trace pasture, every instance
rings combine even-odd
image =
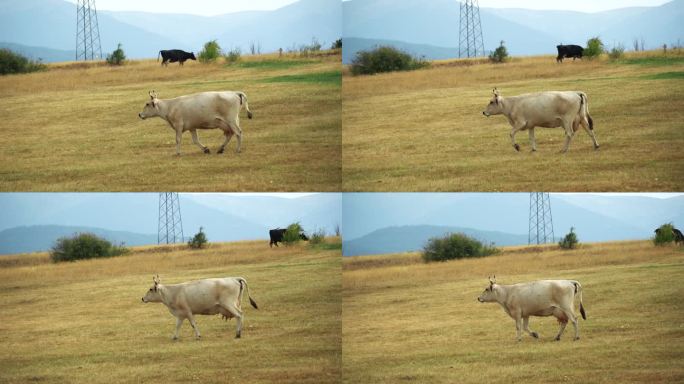
[[[143,382],[174,383],[200,382],[205,383],[318,383],[339,381],[341,367],[341,247],[339,238],[328,238],[328,243],[322,246],[299,245],[269,249],[268,240],[215,244],[204,250],[193,251],[184,246],[137,247],[130,255],[113,258],[54,264],[43,254],[0,257],[0,383],[139,383]],[[218,316],[196,316],[195,320],[202,334],[202,340],[196,341],[192,329],[186,320],[181,329],[179,341],[171,341],[176,320],[161,303],[142,303],[141,298],[152,285],[152,275],[158,273],[165,285],[209,277],[242,276],[247,280],[251,294],[259,306],[258,310],[251,307],[245,294],[242,305],[244,316],[242,339],[235,339],[235,319],[225,322]]]
[[[341,66],[339,50],[307,58],[279,57],[275,55],[247,56],[236,64],[187,62],[182,68],[176,63],[163,67],[155,60],[130,61],[121,67],[111,67],[101,63],[51,63],[47,72],[0,77],[0,191],[7,191],[281,191],[339,191],[341,187]],[[143,121],[137,116],[149,99],[148,90],[156,90],[161,98],[170,98],[203,91],[237,90],[246,92],[255,119],[249,120],[244,110],[240,115],[243,139],[242,153],[235,153],[236,139],[231,140],[224,154],[218,156],[215,151],[223,141],[223,132],[217,129],[198,131],[200,141],[213,152],[208,156],[193,144],[189,132],[184,132],[180,157],[175,156],[175,133],[163,119],[155,118]]]
[[[345,70],[343,78],[343,191],[521,191],[526,190],[581,191],[680,191],[684,186],[684,129],[684,103],[680,96],[684,89],[684,54],[654,52],[627,53],[625,59],[615,62],[606,60],[568,60],[558,65],[553,56],[514,58],[506,64],[490,64],[483,60],[469,59],[433,62],[430,69],[353,77]],[[494,87],[499,89],[504,97],[550,90],[580,90],[586,92],[600,150],[594,152],[589,136],[581,129],[574,136],[568,153],[560,154],[565,137],[562,128],[535,128],[538,152],[531,152],[527,132],[519,132],[515,138],[522,150],[518,153],[512,148],[509,135],[511,128],[504,115],[484,117],[482,112],[491,99]]]
[[[684,308],[681,298],[681,278],[684,274],[684,250],[673,246],[656,247],[649,241],[583,244],[579,250],[560,251],[557,246],[529,247],[507,247],[500,255],[441,263],[423,264],[418,254],[363,256],[343,259],[343,381],[349,383],[565,383],[671,383],[684,381],[684,344],[682,315]],[[540,333],[540,340],[525,334],[521,342],[516,341],[514,322],[497,303],[479,303],[476,298],[488,285],[487,277],[495,274],[500,285],[542,279],[577,279],[582,284],[587,320],[579,320],[580,340],[573,341],[572,324],[567,327],[560,342],[553,341],[559,326],[553,317],[530,317],[530,328]],[[574,309],[579,316],[577,299]]]

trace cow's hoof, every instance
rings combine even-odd
[[[241,336],[242,335],[238,334],[234,337],[237,339],[241,338]]]
[[[179,340],[178,337],[174,336],[172,337],[172,341],[178,341]]]
[[[576,337],[575,339],[574,337],[574,341],[576,341],[580,339],[580,337]]]
[[[534,332],[532,332],[531,335],[533,338],[537,338],[538,340],[539,336],[538,333]]]
[[[533,148],[531,151],[531,153],[533,153],[537,151],[536,148]]]
[[[518,144],[514,144],[514,149],[519,152],[520,150],[520,146]]]
[[[210,154],[211,153],[209,148],[204,148],[203,152],[206,154]]]
[[[223,154],[224,152],[224,148],[220,148],[217,152],[217,154]]]
[[[596,151],[598,151],[600,148],[600,146],[595,146],[594,149]]]
[[[560,337],[556,337],[555,339],[554,337],[554,341],[560,341]]]

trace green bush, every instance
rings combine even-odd
[[[316,245],[325,243],[325,238],[326,234],[324,229],[320,229],[314,232],[313,232],[309,238],[309,243],[312,245]]]
[[[509,56],[506,48],[504,45],[504,41],[501,41],[499,47],[493,52],[489,55],[489,60],[494,63],[503,63],[508,60]]]
[[[225,57],[226,62],[230,64],[240,61],[241,57],[241,51],[239,47],[228,51]]]
[[[668,223],[660,226],[656,231],[654,238],[652,239],[654,244],[660,246],[668,244],[674,242],[675,238],[673,231],[674,227],[672,223]]]
[[[8,49],[0,49],[0,75],[24,73],[46,70],[47,66],[38,61],[38,62],[33,61],[23,56]]]
[[[189,247],[193,249],[199,249],[204,248],[208,241],[206,236],[203,231],[203,227],[200,227],[199,232],[196,234],[194,236],[188,243]]]
[[[579,243],[576,235],[574,231],[574,227],[571,227],[570,231],[559,243],[559,245],[561,249],[575,249]]]
[[[203,49],[199,53],[198,60],[203,63],[208,63],[216,61],[221,55],[221,49],[219,45],[215,39],[204,44]]]
[[[53,246],[50,253],[50,257],[53,262],[57,262],[72,261],[95,258],[111,257],[125,254],[130,251],[122,245],[117,246],[113,245],[108,241],[97,236],[91,233],[81,233],[70,237],[65,237],[59,238]]]
[[[331,46],[331,49],[341,49],[342,47],[342,40],[341,38],[334,41]]]
[[[613,60],[618,60],[623,58],[624,56],[625,49],[623,45],[619,44],[611,49],[611,50],[608,54],[610,59]]]
[[[488,256],[499,253],[499,249],[492,245],[485,245],[479,241],[462,233],[447,234],[443,237],[430,238],[423,248],[422,257],[425,262],[444,261],[456,259]]]
[[[122,49],[122,45],[123,44],[119,43],[117,49],[110,54],[106,56],[106,62],[110,65],[121,65],[125,62],[126,57],[123,50]]]
[[[405,52],[390,46],[381,46],[369,51],[361,51],[357,52],[356,56],[353,60],[350,67],[352,75],[361,75],[397,71],[408,71],[423,68],[429,66],[429,62],[421,59],[417,59]]]
[[[297,222],[289,225],[283,235],[283,243],[289,246],[297,243],[302,239],[302,235],[304,231],[300,224]]]
[[[592,59],[599,57],[603,53],[605,52],[605,48],[602,42],[598,37],[594,37],[587,41],[587,46],[583,52],[583,56]]]

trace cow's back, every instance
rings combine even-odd
[[[579,113],[580,99],[577,91],[550,91],[538,93],[524,94],[517,96],[505,98],[514,104],[512,108],[514,114],[518,114],[524,117],[526,121],[538,122],[542,122],[550,118],[554,118],[559,116],[572,115]]]
[[[553,306],[565,306],[569,297],[571,301],[574,296],[574,285],[572,281],[568,280],[541,280],[526,283],[522,283],[513,285],[507,301],[511,305],[522,310],[523,314],[534,314],[542,312]]]
[[[183,293],[183,299],[185,303],[193,313],[200,314],[218,314],[217,303],[233,296],[237,299],[240,289],[240,283],[234,278],[228,277],[226,278],[213,278],[194,281],[181,284]]]
[[[187,120],[198,126],[205,122],[210,123],[219,117],[225,120],[231,120],[237,117],[240,107],[238,94],[229,91],[219,92],[205,92],[182,96],[172,99],[168,99],[173,103],[173,107]]]

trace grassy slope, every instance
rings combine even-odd
[[[560,65],[551,57],[517,58],[506,64],[481,64],[465,66],[463,61],[437,62],[431,69],[408,72],[356,77],[344,76],[343,83],[343,189],[347,191],[473,191],[510,191],[533,190],[576,191],[678,191],[684,187],[684,129],[684,104],[680,96],[684,88],[684,55],[641,60],[633,55],[618,64],[605,61],[569,61]],[[516,136],[522,152],[516,153],[509,142],[510,125],[504,116],[483,117],[482,112],[489,101],[493,87],[498,87],[504,97],[524,93],[551,90],[582,90],[588,94],[590,109],[601,151],[593,151],[590,138],[583,130],[576,134],[566,155],[559,154],[564,138],[561,129],[536,128],[538,153],[531,153],[527,133],[523,131]]]
[[[267,241],[214,244],[202,251],[157,247],[138,248],[131,256],[54,265],[48,262],[46,255],[30,255],[26,267],[11,260],[27,256],[7,256],[0,269],[0,382],[41,382],[106,383],[141,382],[266,383],[270,382],[315,383],[337,381],[340,374],[341,348],[341,306],[340,249],[312,249],[303,246],[268,248]],[[261,308],[252,309],[245,295],[242,306],[245,316],[242,339],[234,339],[235,320],[224,322],[217,316],[197,316],[196,320],[203,339],[197,342],[188,323],[184,323],[179,342],[171,341],[176,321],[161,303],[142,304],[141,298],[151,285],[151,275],[160,274],[163,282],[172,283],[207,277],[242,276],[247,279],[252,296]]]
[[[119,68],[78,64],[54,64],[48,72],[0,77],[0,191],[156,191],[163,190],[186,191],[339,191],[341,182],[341,147],[340,55],[336,55],[306,59],[281,59],[271,56],[247,57],[243,63],[226,67],[220,63],[207,65],[189,61],[182,69],[176,64],[162,69],[155,60],[132,62]],[[244,135],[242,153],[235,154],[235,137],[220,157],[214,153],[224,139],[221,130],[203,130],[199,132],[200,140],[212,150],[212,156],[205,155],[192,142],[189,132],[184,133],[181,158],[175,157],[175,135],[166,122],[158,118],[142,121],[137,116],[149,98],[147,94],[150,89],[156,89],[162,99],[203,91],[241,90],[247,93],[254,120],[248,120],[244,111],[240,116]]]
[[[684,254],[681,248],[653,246],[649,241],[587,244],[580,249],[568,252],[547,248],[509,248],[500,256],[423,265],[416,254],[346,258],[343,263],[343,380],[349,383],[411,382],[432,383],[547,383],[551,382],[630,383],[642,382],[659,383],[680,382],[684,380],[684,341],[681,316],[684,310],[681,298],[681,278],[684,273]],[[498,304],[480,304],[475,300],[487,285],[487,276],[493,273],[502,284],[548,278],[578,279],[582,284],[587,320],[580,320],[580,341],[572,342],[572,327],[568,326],[561,342],[552,341],[559,328],[554,318],[530,318],[530,328],[539,332],[542,339],[536,340],[526,335],[521,343],[515,342],[515,325]]]

